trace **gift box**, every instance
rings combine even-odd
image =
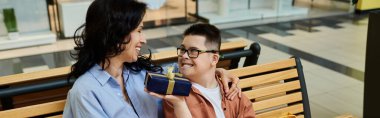
[[[167,95],[171,95],[188,96],[190,92],[192,86],[190,81],[185,78],[183,78],[180,74],[176,73],[172,73],[172,69],[168,69],[168,72],[166,73],[161,73],[147,72],[147,74],[145,80],[145,85],[147,89],[147,90],[160,94]]]

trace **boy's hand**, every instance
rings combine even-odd
[[[216,71],[216,73],[221,79],[225,93],[226,93],[225,96],[230,100],[234,99],[236,95],[238,95],[240,99],[241,97],[241,90],[238,86],[239,80],[239,78],[231,74],[226,70],[222,68],[217,68]],[[228,85],[228,84],[231,80],[232,82],[232,84],[230,88]]]
[[[158,94],[153,92],[148,91],[145,87],[144,90],[145,91],[149,93],[147,94],[149,94],[156,97],[167,100],[168,101],[172,104],[173,104],[173,107],[175,115],[178,118],[192,118],[192,115],[189,109],[185,100],[185,97],[183,96],[167,95]]]

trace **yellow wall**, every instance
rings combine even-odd
[[[380,7],[380,0],[359,0],[357,4],[357,9],[360,10],[366,10],[375,9],[379,9]]]

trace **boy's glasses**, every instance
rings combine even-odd
[[[191,58],[196,58],[198,57],[200,53],[216,53],[219,51],[213,50],[205,50],[191,49],[187,50],[184,48],[177,48],[177,55],[180,56],[181,56],[187,52],[188,56]]]

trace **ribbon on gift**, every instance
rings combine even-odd
[[[182,76],[181,74],[177,73],[173,73],[174,67],[170,66],[171,67],[167,67],[167,73],[165,75],[168,79],[169,80],[168,83],[168,87],[166,93],[167,94],[172,94],[174,88],[175,82],[174,78],[176,74],[178,76]]]
[[[155,75],[154,76],[164,77],[168,79],[168,86],[166,92],[166,94],[172,94],[174,89],[175,82],[176,78],[178,80],[190,81],[189,80],[181,78],[175,77],[176,76],[182,77],[182,74],[178,73],[173,73],[174,67],[167,67],[167,73],[162,75],[161,74],[151,73],[150,74],[151,76]]]
[[[174,67],[168,67],[167,72],[166,74],[165,74],[169,81],[168,82],[168,87],[166,93],[167,94],[172,94],[174,87],[175,83],[174,76],[175,78],[175,74],[173,72]]]

